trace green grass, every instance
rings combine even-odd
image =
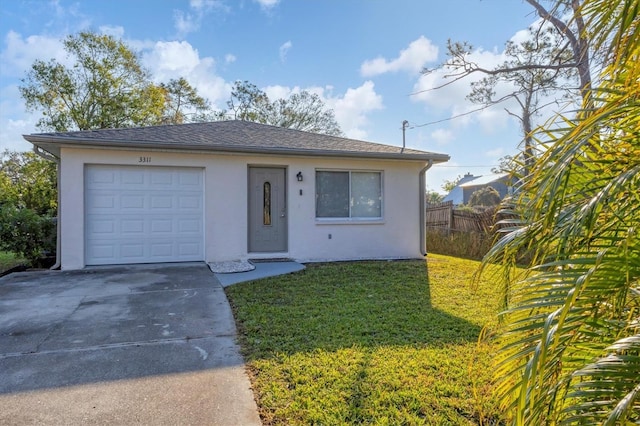
[[[8,252],[0,251],[0,274],[14,267],[19,265],[28,263],[27,259],[18,258],[12,253]]]
[[[424,261],[358,262],[307,265],[305,272],[236,285],[226,288],[238,325],[241,344],[251,373],[253,386],[264,424],[283,425],[332,424],[445,424],[460,425],[497,423],[500,417],[498,406],[492,395],[490,359],[491,347],[476,342],[483,326],[494,324],[499,300],[497,285],[482,280],[475,291],[470,284],[479,262],[429,254],[427,267]]]

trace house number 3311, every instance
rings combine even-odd
[[[148,157],[140,156],[138,162],[139,163],[150,163],[151,161],[151,157]]]

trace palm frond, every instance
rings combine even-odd
[[[530,254],[526,272],[520,275],[505,273],[505,311],[501,314],[502,328],[497,338],[500,349],[496,357],[498,390],[503,396],[505,409],[513,412],[515,424],[597,423],[614,424],[640,421],[640,45],[639,0],[585,0],[583,9],[596,47],[609,45],[609,63],[592,95],[592,104],[574,117],[559,117],[555,126],[538,134],[539,143],[546,147],[522,186],[519,196],[502,209],[510,227],[488,254],[484,264],[497,263],[512,271],[520,252],[526,250]]]

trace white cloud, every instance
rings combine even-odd
[[[24,104],[20,96],[17,85],[4,86],[0,92],[0,152],[6,149],[21,151],[26,151],[31,149],[31,144],[26,141],[21,135],[26,134],[33,133],[37,120],[36,114],[24,113]]]
[[[454,138],[454,133],[448,129],[444,129],[440,128],[430,133],[430,138],[435,141],[436,145],[445,145],[451,142]]]
[[[22,135],[33,133],[40,114],[27,112],[18,88],[18,78],[23,78],[37,59],[46,61],[53,59],[66,65],[70,65],[60,39],[39,35],[32,35],[25,38],[20,34],[9,30],[4,39],[4,44],[0,53],[0,74],[8,81],[12,80],[16,82],[2,86],[0,94],[0,150],[7,149],[21,151],[31,150],[31,145],[23,139]]]
[[[176,77],[185,72],[189,72],[199,65],[202,61],[197,50],[189,43],[185,41],[172,41],[168,42],[156,42],[153,48],[150,52],[143,54],[143,60],[154,72],[154,76],[161,81],[167,78]]]
[[[269,10],[273,8],[279,4],[280,0],[253,0],[260,5],[263,10]]]
[[[218,0],[191,0],[189,6],[190,6],[190,10],[186,12],[181,10],[174,10],[174,26],[177,32],[177,38],[183,38],[188,34],[199,30],[204,17],[214,9],[228,11],[229,9],[224,3]]]
[[[295,93],[305,90],[318,95],[325,105],[333,110],[337,121],[345,135],[350,138],[359,139],[365,139],[367,136],[366,128],[369,121],[367,115],[371,112],[384,108],[382,96],[376,93],[374,83],[370,81],[366,81],[360,87],[347,89],[345,93],[341,95],[334,95],[332,86],[328,86],[322,87],[314,86],[302,89],[298,85],[292,88],[285,86],[269,86],[262,89],[271,100],[282,98],[286,98]]]
[[[178,37],[181,38],[187,34],[198,30],[200,26],[200,20],[198,15],[191,14],[177,9],[174,13],[174,26],[178,34]]]
[[[368,123],[367,114],[372,111],[384,109],[382,96],[375,92],[374,82],[367,81],[357,88],[349,88],[342,97],[334,98],[329,98],[326,103],[333,108],[337,120],[345,134],[351,138],[364,139],[368,136],[365,128]]]
[[[157,42],[150,51],[144,52],[142,56],[142,61],[150,70],[156,82],[165,82],[172,78],[183,77],[198,90],[199,94],[209,99],[213,105],[221,106],[223,102],[227,100],[231,86],[215,73],[215,60],[210,57],[201,58],[197,49],[194,49],[192,45],[185,41],[172,41],[170,42]]]
[[[301,91],[300,87],[296,86],[292,88],[285,86],[276,85],[272,86],[268,86],[262,89],[267,95],[270,100],[273,101],[279,99],[286,99],[293,94]]]
[[[378,57],[372,60],[368,60],[363,63],[360,70],[362,76],[366,77],[370,77],[390,72],[405,71],[411,73],[418,73],[428,62],[432,62],[436,60],[438,55],[438,47],[433,45],[431,41],[421,35],[418,39],[411,42],[407,48],[400,51],[399,56],[392,60],[388,60],[382,57]]]
[[[53,59],[68,65],[65,51],[61,40],[45,36],[35,35],[24,38],[19,34],[13,31],[9,31],[5,37],[4,44],[5,45],[0,54],[0,60],[3,64],[0,68],[0,72],[3,76],[22,77],[30,68],[36,59],[46,60]]]
[[[290,40],[282,44],[279,48],[279,54],[281,62],[285,62],[288,52],[292,47],[292,43]]]
[[[228,64],[235,62],[237,59],[235,55],[231,54],[226,54],[225,57],[225,63]]]
[[[114,37],[114,38],[119,39],[123,38],[125,31],[123,27],[121,26],[110,26],[104,25],[106,26],[100,26],[99,29],[100,33],[106,35]]]
[[[221,2],[216,0],[190,0],[190,7],[196,10],[206,10],[210,9],[214,7],[221,7],[223,6]]]

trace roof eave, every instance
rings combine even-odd
[[[80,147],[111,147],[143,149],[149,149],[158,148],[170,150],[179,150],[236,153],[259,154],[267,154],[299,156],[341,157],[419,161],[431,161],[435,164],[447,162],[450,158],[447,154],[431,153],[419,154],[403,153],[367,152],[353,151],[298,149],[270,147],[240,146],[206,145],[187,144],[177,145],[173,143],[161,142],[125,141],[119,140],[68,138],[50,135],[31,134],[22,136],[34,145],[45,144],[51,144]]]

